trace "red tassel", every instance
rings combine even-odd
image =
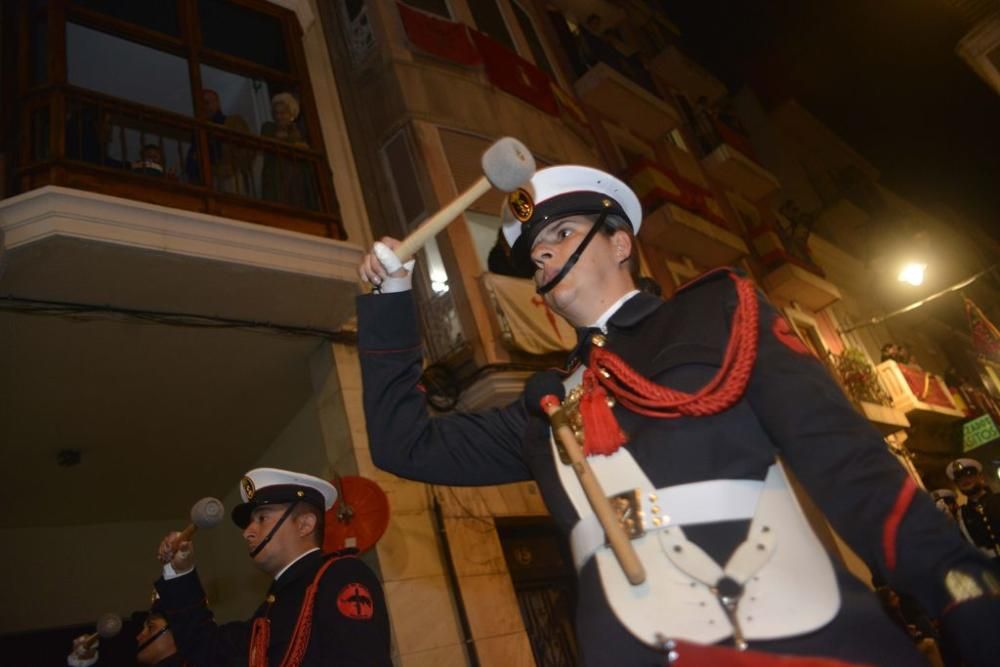
[[[583,421],[584,441],[584,452],[585,456],[598,455],[609,455],[614,453],[626,442],[626,438],[619,425],[608,403],[608,396],[603,386],[595,379],[593,370],[588,367],[583,376],[584,390],[580,400],[579,409]]]
[[[267,667],[268,661],[268,650],[270,638],[270,624],[269,619],[261,617],[254,620],[252,627],[249,654],[249,667]]]

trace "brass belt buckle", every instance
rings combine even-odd
[[[633,489],[609,497],[612,508],[619,523],[625,531],[627,537],[631,540],[641,537],[645,534],[639,489]]]

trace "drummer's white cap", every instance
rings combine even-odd
[[[548,224],[571,215],[599,214],[605,211],[610,215],[617,215],[629,223],[634,234],[638,233],[642,219],[642,208],[638,198],[629,186],[619,179],[598,169],[576,165],[561,165],[538,170],[525,186],[508,194],[501,212],[503,234],[511,249],[511,257],[515,267],[521,270],[530,269],[530,251],[536,237]]]

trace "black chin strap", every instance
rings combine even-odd
[[[251,558],[255,558],[270,541],[284,522],[291,514],[292,511],[299,501],[297,500],[292,502],[272,528],[266,537],[251,551],[250,556]]]
[[[148,647],[166,632],[169,630],[169,625],[164,625],[161,629],[156,632],[137,647],[136,654],[138,655]]]
[[[536,293],[543,295],[552,290],[568,273],[575,265],[580,257],[601,227],[603,226],[609,212],[606,208],[600,215],[592,227],[571,256],[554,277],[547,283],[537,288]]]

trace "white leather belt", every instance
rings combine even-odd
[[[638,489],[640,510],[636,519],[645,534],[674,526],[683,526],[753,518],[763,482],[751,480],[712,480],[672,486],[654,490]],[[596,551],[607,544],[605,534],[595,514],[589,513],[576,524],[570,533],[570,544],[577,570],[581,569]]]

